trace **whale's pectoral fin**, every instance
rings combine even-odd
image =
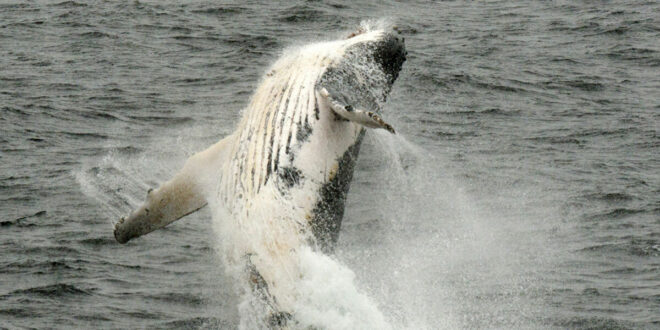
[[[224,139],[207,149],[194,155],[187,160],[182,170],[169,181],[163,184],[157,189],[148,191],[145,203],[127,218],[123,218],[115,225],[114,236],[119,243],[125,243],[131,239],[148,233],[165,226],[181,218],[198,210],[206,205],[205,190],[202,184],[208,180],[214,174],[213,169],[219,169],[228,154],[230,136]]]
[[[395,134],[394,128],[383,120],[379,115],[373,112],[356,109],[350,105],[344,104],[333,98],[325,88],[321,88],[318,93],[326,99],[331,109],[339,116],[345,119],[369,128],[382,128],[388,130],[390,133]]]

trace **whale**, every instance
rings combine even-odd
[[[155,189],[150,189],[143,204],[114,225],[115,240],[122,244],[168,225],[208,205],[213,211],[216,230],[222,232],[221,253],[228,268],[236,270],[231,274],[247,285],[246,290],[263,309],[263,323],[272,328],[284,327],[295,319],[295,306],[301,295],[296,289],[300,277],[300,252],[310,250],[327,255],[333,253],[337,243],[350,185],[363,138],[369,129],[383,129],[395,135],[395,129],[383,119],[383,108],[406,59],[405,41],[394,28],[363,24],[357,30],[337,40],[317,42],[290,48],[266,70],[257,88],[251,97],[234,132],[208,148],[191,156],[178,173]]]

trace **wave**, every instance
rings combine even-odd
[[[82,289],[77,286],[73,284],[58,283],[56,284],[34,287],[26,289],[22,289],[13,291],[8,295],[12,296],[23,295],[32,296],[36,296],[48,298],[70,297],[75,296],[88,296],[93,294],[93,290]]]

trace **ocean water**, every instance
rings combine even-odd
[[[336,263],[346,266],[329,285],[341,300],[343,282],[353,282],[370,301],[353,301],[357,308],[378,310],[393,329],[465,329],[469,328],[534,329],[595,328],[627,329],[660,328],[660,6],[656,1],[459,2],[331,1],[284,2],[140,1],[2,1],[0,11],[0,328],[138,328],[197,329],[236,328],[241,322],[236,286],[226,275],[217,253],[222,235],[214,231],[208,208],[124,246],[114,242],[112,224],[142,202],[148,189],[170,178],[189,156],[231,133],[262,74],[288,47],[346,36],[366,18],[394,23],[406,39],[408,57],[383,114],[399,134],[369,130],[356,168],[336,255],[309,263],[316,273],[327,272]],[[326,315],[310,315],[322,323]],[[337,329],[351,324],[335,323]]]

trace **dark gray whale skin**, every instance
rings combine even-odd
[[[389,93],[401,70],[407,54],[404,40],[393,33],[389,33],[379,41],[357,44],[347,50],[345,58],[337,65],[329,68],[322,76],[317,84],[317,88],[325,88],[340,101],[353,107],[380,113],[382,104],[386,102]],[[338,170],[335,176],[321,187],[319,192],[320,198],[312,212],[311,230],[316,240],[316,247],[327,253],[333,252],[338,239],[345,208],[345,203],[350,187],[356,163],[365,132],[364,127],[354,144],[348,148],[338,161]],[[374,61],[380,66],[379,70],[373,70],[367,75],[362,74],[357,66],[365,62]],[[361,74],[361,79],[356,78],[356,74]]]

